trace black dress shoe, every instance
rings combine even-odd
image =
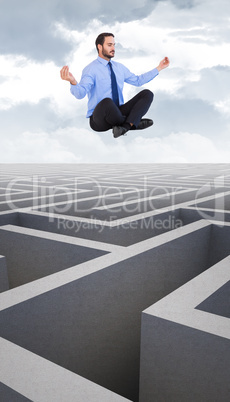
[[[113,130],[113,137],[116,138],[120,136],[125,135],[128,130],[124,127],[120,126],[114,126],[112,132]]]
[[[153,125],[153,120],[145,118],[143,119],[141,119],[141,120],[137,127],[136,126],[136,130],[140,130],[145,129]]]

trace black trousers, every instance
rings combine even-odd
[[[95,131],[106,131],[110,129],[114,126],[118,126],[123,124],[124,122],[133,123],[134,127],[137,127],[141,119],[147,112],[153,100],[154,95],[150,90],[144,89],[130,100],[126,103],[118,107],[115,104],[112,99],[108,98],[103,99],[95,108],[93,113],[90,117],[90,127]]]

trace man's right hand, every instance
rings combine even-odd
[[[74,77],[70,71],[69,72],[69,68],[68,66],[64,66],[60,71],[61,80],[62,79],[68,81],[73,85],[76,85],[77,83],[76,79]]]

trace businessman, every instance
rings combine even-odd
[[[61,69],[60,74],[62,79],[70,82],[71,86],[70,91],[77,99],[81,99],[88,95],[88,109],[86,117],[88,117],[90,126],[94,131],[100,132],[112,129],[114,139],[124,135],[130,130],[140,130],[150,127],[153,123],[152,119],[142,118],[147,112],[153,100],[153,94],[148,88],[141,91],[126,103],[124,103],[123,92],[124,82],[136,86],[142,86],[156,77],[162,69],[165,69],[169,64],[169,60],[166,56],[157,67],[150,71],[140,75],[136,75],[121,63],[111,60],[115,55],[115,41],[113,33],[101,33],[97,38],[95,43],[98,54],[97,59],[92,62],[83,69],[82,76],[79,84],[73,75],[69,70],[69,66],[65,66]]]

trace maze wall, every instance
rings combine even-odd
[[[230,369],[230,164],[118,164],[5,165],[0,165],[0,401],[71,402],[106,402],[110,401],[157,402],[229,401],[230,395],[229,373]]]

